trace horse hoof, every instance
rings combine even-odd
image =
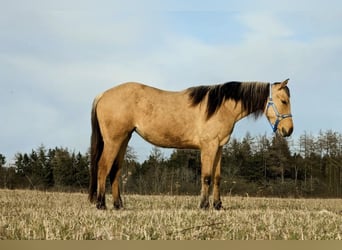
[[[121,204],[115,204],[115,202],[113,208],[114,206],[114,210],[118,210],[123,209],[123,205]]]
[[[106,205],[102,203],[97,203],[96,208],[100,210],[106,210]]]
[[[200,205],[200,208],[204,210],[205,210],[209,209],[210,203],[209,205],[209,201],[202,201]]]
[[[220,210],[224,207],[222,207],[222,203],[219,199],[219,201],[214,202],[214,207],[216,210]]]

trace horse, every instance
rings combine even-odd
[[[212,184],[213,202],[213,207],[218,210],[222,208],[222,203],[220,195],[220,178],[222,148],[229,140],[236,123],[243,118],[250,115],[256,119],[265,113],[273,131],[284,137],[290,136],[293,131],[293,124],[290,101],[290,92],[287,86],[289,79],[284,81],[272,83],[262,82],[228,82],[223,84],[191,87],[182,91],[177,92],[165,91],[139,83],[131,82],[121,84],[102,93],[95,98],[92,105],[91,118],[92,131],[91,138],[91,160],[89,194],[89,201],[96,204],[97,209],[106,209],[105,196],[105,186],[106,180],[109,174],[112,191],[114,210],[123,208],[119,187],[120,171],[122,167],[127,146],[133,132],[137,133],[147,141],[157,146],[169,148],[190,149],[199,149],[201,153],[201,189],[200,208],[205,209],[210,208],[209,191]]]

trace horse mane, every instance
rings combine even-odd
[[[255,119],[262,115],[265,108],[266,102],[269,95],[269,83],[253,82],[238,82],[234,81],[218,85],[208,86],[201,86],[193,87],[188,89],[189,96],[192,106],[196,106],[201,103],[205,101],[205,97],[208,96],[207,101],[207,119],[208,119],[217,112],[225,100],[233,100],[237,102],[241,101],[243,109],[249,114],[253,114]]]

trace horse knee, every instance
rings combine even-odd
[[[211,185],[212,177],[209,175],[205,176],[204,176],[202,181],[204,185],[210,186]]]

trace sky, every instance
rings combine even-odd
[[[180,90],[197,85],[223,83],[229,81],[251,81],[276,82],[290,78],[289,84],[294,125],[294,140],[306,131],[315,135],[321,130],[333,130],[342,133],[342,84],[342,1],[297,0],[293,1],[232,1],[228,0],[216,1],[183,0],[165,1],[139,0],[85,1],[16,0],[10,1],[0,0],[0,153],[6,156],[7,162],[12,161],[16,152],[27,153],[43,144],[46,148],[63,147],[84,153],[88,150],[90,141],[90,112],[93,99],[98,94],[122,82],[136,81],[167,90]],[[236,124],[232,137],[241,138],[248,132],[253,136],[273,133],[266,119],[262,117],[256,121],[250,117]],[[135,134],[130,142],[140,161],[147,159],[152,147]]]

